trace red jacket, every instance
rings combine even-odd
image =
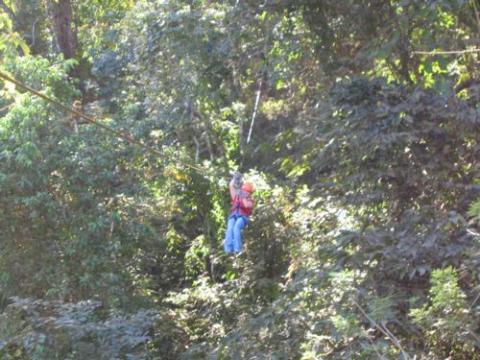
[[[247,217],[251,215],[253,210],[254,202],[252,198],[251,200],[250,194],[240,191],[233,197],[232,195],[232,202],[231,215],[239,215]]]

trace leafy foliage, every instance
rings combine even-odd
[[[79,99],[82,110],[102,124],[127,134],[155,152],[119,139],[90,123],[72,127],[72,117],[44,101],[3,81],[0,101],[0,354],[6,358],[95,358],[240,359],[249,358],[306,359],[437,358],[474,359],[479,350],[479,168],[478,51],[478,3],[474,1],[277,1],[62,1],[73,7],[72,30],[78,41],[75,59],[64,61],[52,26],[50,1],[1,1],[0,69],[68,106]],[[244,253],[234,258],[224,255],[222,243],[229,209],[227,185],[231,171],[239,170],[256,184],[256,208],[244,233]],[[444,54],[441,50],[468,50]]]
[[[425,305],[421,308],[416,309],[412,309],[411,314],[418,323],[420,323],[427,333],[427,338],[431,345],[434,352],[440,356],[450,355],[456,358],[464,358],[471,357],[474,352],[475,336],[473,331],[474,325],[468,315],[469,312],[468,305],[465,300],[466,296],[458,286],[458,277],[455,271],[451,267],[441,270],[434,270],[432,273],[432,286],[429,292],[429,297],[431,302],[431,306]],[[460,327],[463,331],[459,332]]]
[[[162,326],[167,330],[167,318],[162,318],[151,310],[143,310],[130,315],[113,313],[102,307],[101,303],[92,301],[65,304],[35,300],[14,298],[12,303],[7,307],[1,316],[0,337],[7,340],[0,342],[0,354],[5,358],[25,359],[30,358],[71,359],[91,357],[101,359],[126,357],[131,358],[147,358],[149,352],[147,344],[153,340],[154,330],[154,325],[160,321],[164,322]],[[170,345],[167,341],[168,336],[164,335],[164,349]],[[155,334],[160,338],[161,334]],[[157,346],[161,344],[158,340]]]

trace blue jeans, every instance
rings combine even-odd
[[[247,225],[247,218],[243,216],[239,215],[230,215],[227,221],[227,228],[224,243],[224,249],[226,253],[238,253],[241,251],[243,243],[242,240],[242,232],[243,228]]]

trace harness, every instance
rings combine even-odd
[[[242,216],[246,218],[247,217],[251,214],[251,209],[248,209],[242,208],[241,204],[241,198],[242,198],[240,194],[237,194],[233,200],[233,205],[231,209],[230,216],[234,215],[235,216]]]
[[[239,215],[240,213],[241,203],[241,199],[239,194],[238,193],[235,197],[235,198],[233,201],[233,205],[231,209],[231,214],[234,215]]]

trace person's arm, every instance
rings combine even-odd
[[[241,179],[242,175],[240,173],[236,172],[235,172],[231,181],[230,182],[229,187],[231,198],[233,201],[239,193],[240,192],[241,184]]]

